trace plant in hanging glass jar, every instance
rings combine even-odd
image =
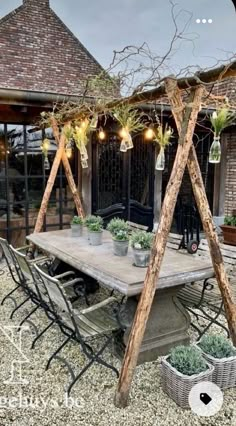
[[[75,141],[76,145],[80,152],[81,161],[81,165],[83,169],[88,167],[88,155],[87,151],[86,146],[88,142],[88,136],[90,129],[90,122],[86,117],[84,120],[79,123],[79,125],[76,125],[73,133],[73,137]]]
[[[113,116],[119,123],[122,127],[120,131],[121,143],[120,147],[120,151],[125,152],[129,149],[133,149],[133,142],[132,138],[131,133],[135,133],[139,132],[145,128],[145,125],[141,121],[142,114],[137,109],[133,109],[130,105],[123,105],[116,107],[113,111]]]
[[[164,129],[162,124],[157,127],[158,128],[153,130],[155,137],[154,135],[154,140],[158,143],[160,148],[156,161],[155,169],[158,170],[164,170],[165,166],[165,148],[170,144],[170,140],[173,134],[173,130],[166,124],[165,128]]]
[[[224,129],[232,124],[235,119],[235,114],[231,112],[228,108],[225,107],[217,111],[214,111],[210,119],[214,132],[214,138],[212,144],[210,148],[209,157],[209,162],[215,164],[220,163],[221,155],[221,150],[220,137],[221,133]]]

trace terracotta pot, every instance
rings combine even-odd
[[[224,239],[224,243],[231,245],[232,245],[236,246],[236,228],[235,226],[223,225],[221,227],[223,234]]]

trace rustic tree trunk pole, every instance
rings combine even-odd
[[[84,219],[85,215],[81,200],[75,183],[74,180],[69,161],[64,150],[63,151],[62,156],[62,160],[65,171],[65,172],[69,187],[71,191],[77,211],[79,216],[83,217]],[[59,146],[60,140],[60,134],[58,126],[56,121],[54,117],[51,118],[51,123],[55,139]]]
[[[138,358],[140,348],[145,331],[147,322],[156,290],[156,284],[164,255],[168,234],[170,229],[177,197],[182,180],[188,157],[200,105],[202,94],[202,88],[200,86],[190,93],[185,110],[184,117],[175,160],[163,203],[161,212],[159,225],[152,248],[151,258],[145,279],[144,286],[136,312],[125,353],[114,402],[117,407],[124,407],[128,404],[128,400],[131,383]]]
[[[40,232],[42,228],[44,219],[47,209],[48,204],[51,194],[55,181],[58,171],[59,166],[62,158],[62,155],[64,151],[65,141],[65,137],[62,135],[60,139],[59,145],[56,153],[50,173],[45,190],[38,215],[34,230],[34,232]]]
[[[213,265],[216,277],[222,297],[223,301],[230,334],[234,345],[236,346],[236,306],[230,285],[227,277],[221,252],[218,237],[216,232],[206,193],[199,165],[194,145],[191,147],[187,164],[189,173],[191,180],[194,194],[205,232],[207,238]],[[172,106],[172,110],[179,134],[181,130],[181,125],[183,118],[183,107],[184,107],[181,95],[175,79],[168,79],[166,82],[166,92]]]

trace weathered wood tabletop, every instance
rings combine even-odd
[[[83,230],[84,235],[81,237],[71,237],[71,229],[40,233],[34,233],[26,238],[35,245],[77,269],[95,278],[109,288],[115,289],[128,296],[132,296],[141,293],[147,268],[139,268],[133,265],[132,249],[129,247],[128,257],[118,257],[113,254],[112,241],[110,234],[106,231],[103,232],[103,244],[99,246],[90,246],[87,236],[86,229]],[[165,289],[179,286],[182,284],[213,277],[214,271],[210,261],[204,261],[192,255],[180,253],[174,250],[166,249],[163,263],[161,269],[158,285],[158,289]]]

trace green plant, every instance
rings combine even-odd
[[[224,224],[230,226],[236,226],[236,216],[226,216],[224,219]]]
[[[154,236],[153,234],[145,231],[133,231],[131,235],[131,244],[134,249],[139,249],[146,250],[151,248]]]
[[[83,225],[83,220],[82,218],[78,216],[74,216],[71,222],[71,224],[82,225]]]
[[[122,219],[117,218],[113,218],[109,223],[107,227],[107,229],[112,235],[115,240],[123,241],[128,240],[129,236],[128,237],[129,228],[128,224]]]
[[[92,215],[88,215],[85,219],[85,222],[84,222],[87,227],[92,223],[99,223],[102,227],[103,221],[103,219],[99,216]]]
[[[219,335],[206,335],[201,338],[201,339],[198,345],[202,350],[204,352],[207,354],[211,355],[212,357],[220,359],[221,358],[227,358],[232,356],[236,356],[236,349],[234,348],[229,340],[223,336]]]
[[[162,125],[160,125],[156,128],[158,129],[154,129],[155,140],[157,141],[160,146],[161,147],[165,149],[170,143],[170,140],[173,134],[173,130],[166,124],[165,128],[164,129]]]
[[[221,133],[224,129],[232,124],[235,119],[235,114],[231,112],[228,108],[224,107],[217,111],[213,112],[212,116],[210,118],[211,123],[216,137],[219,137]]]
[[[126,104],[128,105],[122,105],[118,107],[114,108],[113,113],[114,118],[115,118],[126,132],[130,134],[132,132],[137,132],[143,130],[145,126],[144,125],[140,120],[142,115],[137,109],[133,109],[130,105]]]
[[[91,222],[88,226],[88,230],[92,232],[101,232],[103,230],[102,225],[100,222]]]
[[[170,355],[168,358],[168,362],[179,372],[185,375],[189,376],[200,373],[207,370],[208,366],[201,353],[197,348],[190,346],[177,346],[171,350]]]

